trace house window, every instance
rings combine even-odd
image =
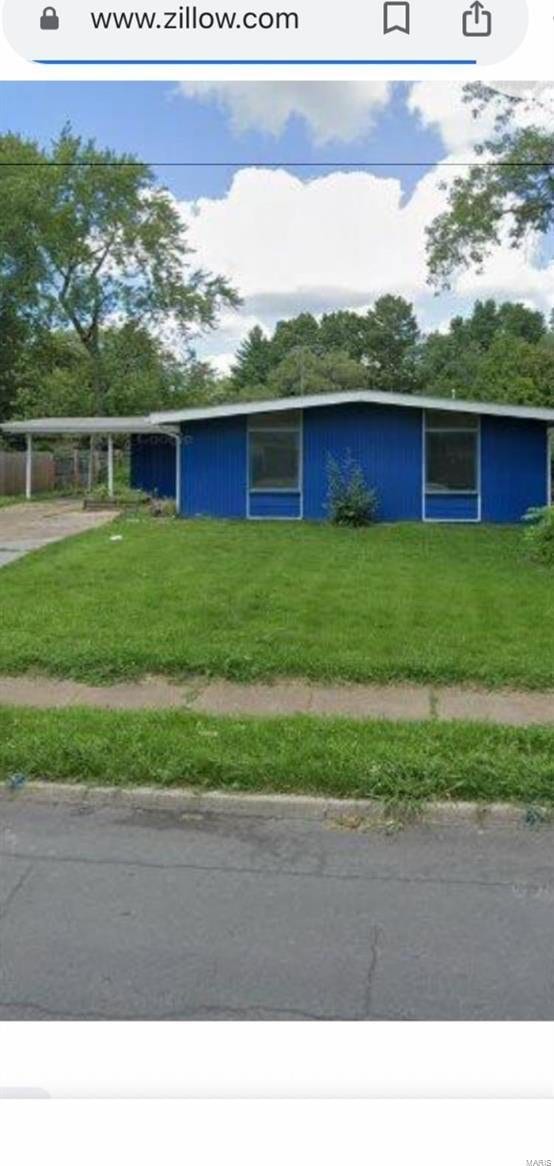
[[[425,488],[427,493],[478,493],[478,465],[479,419],[477,415],[437,410],[426,413],[426,437],[425,441],[426,455],[426,469]]]
[[[300,413],[294,409],[281,412],[252,415],[249,424],[249,488],[254,491],[299,491],[300,465]]]

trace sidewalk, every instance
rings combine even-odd
[[[200,713],[224,716],[281,716],[295,714],[344,717],[356,719],[419,720],[431,719],[479,721],[510,725],[554,725],[554,693],[502,690],[492,691],[473,687],[451,686],[439,688],[405,684],[383,686],[346,684],[325,686],[296,680],[278,682],[274,684],[242,684],[229,681],[194,678],[181,686],[162,677],[148,677],[139,682],[129,682],[106,686],[92,686],[73,681],[38,677],[0,677],[0,705],[46,708],[62,708],[76,705],[123,710],[170,709],[181,708]]]

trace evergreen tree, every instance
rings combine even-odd
[[[256,324],[239,346],[236,353],[235,362],[231,371],[231,378],[233,385],[240,389],[265,384],[269,373],[274,365],[272,357],[271,344],[264,334],[260,326]]]

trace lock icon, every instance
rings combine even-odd
[[[41,30],[58,30],[60,25],[59,18],[54,7],[49,6],[44,8],[40,21],[40,26]]]

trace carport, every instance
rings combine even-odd
[[[93,455],[96,441],[105,439],[107,443],[107,481],[109,497],[114,497],[114,437],[120,435],[140,437],[158,434],[174,439],[176,447],[175,467],[176,481],[176,499],[178,504],[180,493],[180,435],[178,430],[169,426],[161,426],[152,424],[147,416],[130,416],[126,417],[56,417],[6,422],[0,428],[4,433],[13,436],[24,436],[26,440],[25,495],[28,500],[32,498],[33,488],[33,438],[38,437],[68,436],[89,438],[89,486],[92,486],[92,475]]]

